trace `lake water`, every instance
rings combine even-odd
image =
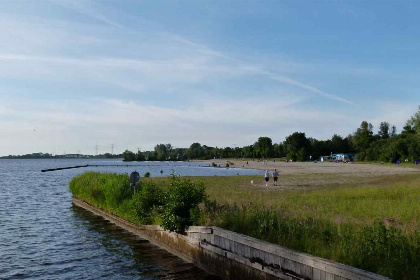
[[[142,175],[149,171],[152,177],[162,175],[169,176],[173,171],[180,176],[208,176],[261,174],[261,171],[202,167],[203,163],[195,162],[162,162],[124,163],[120,160],[43,159],[41,160],[0,160],[0,279],[176,279],[220,279],[213,276],[136,236],[112,224],[101,218],[79,208],[72,206],[68,184],[73,177],[86,171],[129,173],[136,170]],[[42,169],[81,165],[111,165],[122,164],[131,166],[119,167],[91,167],[41,173]]]

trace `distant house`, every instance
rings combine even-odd
[[[63,157],[70,158],[78,158],[82,156],[82,154],[67,154]]]

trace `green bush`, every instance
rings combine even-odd
[[[205,200],[205,187],[200,183],[194,183],[188,179],[183,180],[173,175],[171,181],[171,183],[165,197],[165,204],[161,215],[162,221],[161,226],[165,229],[171,231],[182,232],[189,226],[193,225],[196,220],[199,216],[199,204]]]
[[[142,224],[152,224],[154,221],[154,212],[158,212],[160,207],[163,205],[163,193],[161,189],[151,182],[148,182],[139,186],[139,190],[133,195],[131,203],[131,208],[133,219]]]
[[[144,177],[150,177],[150,172],[146,172],[144,175]]]

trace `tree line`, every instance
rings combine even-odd
[[[313,160],[336,153],[355,153],[358,161],[379,161],[388,162],[420,160],[420,105],[418,110],[406,123],[401,133],[397,134],[397,128],[387,122],[381,122],[376,134],[372,124],[364,121],[355,132],[345,137],[335,134],[329,140],[318,140],[307,136],[302,132],[296,132],[286,137],[284,142],[274,143],[270,137],[259,137],[254,144],[242,147],[228,147],[220,148],[194,143],[188,148],[176,148],[169,144],[157,144],[152,151],[137,151],[137,153],[127,150],[123,154],[123,160],[128,161],[170,161],[201,160],[217,158],[255,158],[259,159],[280,158],[295,161],[306,161],[312,158]]]

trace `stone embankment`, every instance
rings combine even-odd
[[[289,249],[216,227],[190,227],[185,234],[180,234],[163,230],[160,226],[150,225],[136,225],[108,212],[93,206],[73,196],[73,204],[99,215],[121,227],[142,237],[193,264],[224,279],[252,280],[256,279],[317,280],[339,280],[352,279],[365,280],[370,279],[383,280],[388,278],[338,263],[294,251]]]

